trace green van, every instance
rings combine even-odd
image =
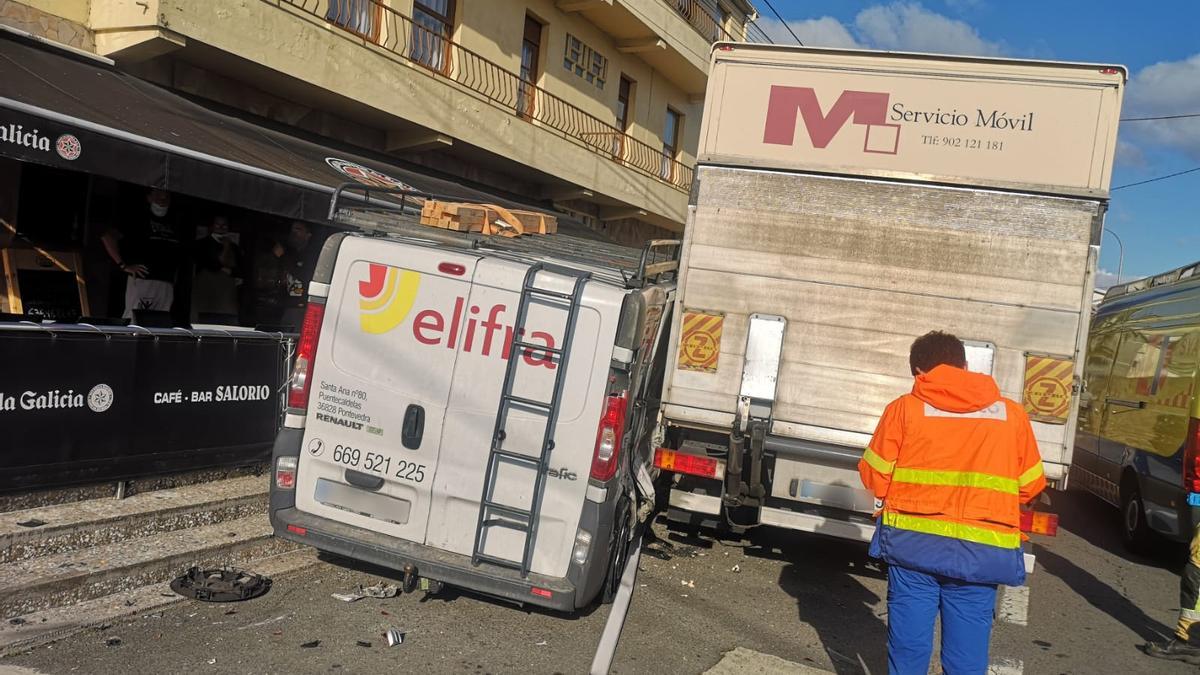
[[[1131,550],[1145,550],[1158,534],[1175,541],[1189,541],[1194,523],[1189,501],[1200,500],[1200,476],[1196,472],[1200,441],[1200,412],[1195,395],[1200,374],[1200,262],[1165,273],[1110,288],[1096,311],[1088,340],[1075,445],[1069,481],[1120,508],[1124,541]]]

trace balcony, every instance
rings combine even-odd
[[[356,0],[352,2],[331,2],[327,0],[275,0],[280,6],[288,6],[326,22],[332,27],[350,33],[370,49],[379,48],[438,79],[454,83],[495,107],[510,113],[522,122],[556,132],[606,159],[685,193],[690,189],[694,168],[665,155],[661,150],[625,134],[615,126],[588,113],[488,59],[375,0]]]

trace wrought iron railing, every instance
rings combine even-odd
[[[693,168],[667,155],[660,149],[628,136],[615,126],[587,112],[424,25],[375,0],[262,0],[271,4],[291,6],[354,35],[368,47],[372,45],[423,69],[436,77],[453,81],[498,107],[509,110],[522,119],[557,132],[614,161],[686,192],[691,186]]]

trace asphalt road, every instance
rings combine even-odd
[[[84,633],[0,662],[42,673],[345,673],[354,672],[467,673],[586,673],[609,610],[604,606],[571,618],[524,609],[459,591],[345,603],[330,596],[379,580],[378,571],[324,563],[277,579],[271,593],[254,601],[224,605],[189,601]],[[797,533],[764,530],[741,542],[671,533],[660,521],[652,530],[660,539],[642,559],[638,587],[614,665],[615,673],[703,673],[737,646],[836,673],[886,673],[886,581],[881,571],[866,558],[864,546]],[[1026,592],[1005,590],[993,638],[992,659],[998,673],[1191,673],[1195,667],[1149,659],[1138,650],[1139,644],[1168,635],[1175,619],[1182,546],[1167,547],[1152,560],[1124,554],[1114,530],[1115,510],[1084,494],[1052,494],[1053,508],[1063,518],[1058,537],[1035,541],[1039,564]],[[405,632],[404,644],[389,648],[382,633],[391,626]],[[121,644],[105,645],[114,636]]]

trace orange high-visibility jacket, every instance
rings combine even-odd
[[[1020,505],[1033,499],[1046,486],[1039,450],[1028,418],[1021,405],[1002,397],[992,377],[944,365],[916,377],[912,392],[893,401],[886,409],[858,467],[864,484],[884,504],[870,553],[902,567],[968,581],[1020,585],[1024,580],[1024,564],[1019,527]]]

